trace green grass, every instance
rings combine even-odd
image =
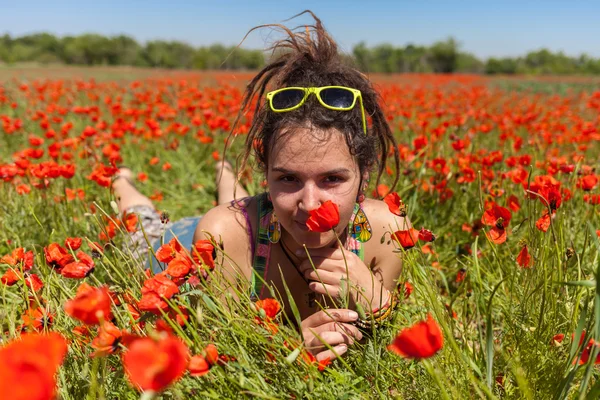
[[[600,228],[600,209],[583,201],[583,192],[575,186],[583,165],[599,168],[600,144],[592,139],[586,151],[577,150],[577,143],[533,143],[517,154],[530,154],[534,161],[547,162],[553,149],[562,154],[583,153],[572,175],[557,174],[557,178],[574,196],[560,206],[549,230],[545,234],[534,227],[545,206],[538,200],[526,200],[521,186],[498,177],[509,169],[502,161],[488,168],[498,174],[490,183],[485,176],[463,185],[455,180],[459,171],[449,132],[422,150],[423,157],[404,161],[398,191],[407,205],[413,226],[430,228],[438,237],[431,247],[436,254],[422,252],[420,246],[398,255],[404,266],[399,282],[410,281],[416,290],[404,300],[388,326],[376,331],[365,343],[352,346],[347,355],[322,371],[297,359],[289,362],[293,349],[284,345],[300,338],[291,325],[282,323],[276,335],[256,326],[247,293],[241,292],[242,302],[230,302],[227,309],[209,299],[223,290],[210,281],[172,302],[188,310],[190,318],[183,330],[171,321],[172,327],[196,355],[209,343],[216,343],[219,353],[234,356],[237,361],[214,367],[206,377],[186,377],[163,392],[162,398],[288,398],[325,399],[385,398],[411,399],[468,398],[551,399],[598,397],[598,373],[592,364],[572,365],[581,352],[571,335],[578,338],[584,328],[588,336],[600,340],[600,288],[596,286],[600,252],[596,230]],[[72,328],[80,324],[63,311],[64,302],[73,297],[81,281],[64,279],[44,263],[43,247],[76,235],[96,242],[107,217],[115,217],[110,191],[87,179],[96,158],[103,161],[102,148],[108,142],[119,144],[123,161],[135,171],[148,173],[148,182],[136,184],[147,196],[162,192],[164,199],[156,203],[158,208],[169,212],[172,220],[205,212],[212,207],[215,195],[213,150],[221,151],[227,131],[213,130],[214,144],[201,144],[195,137],[197,129],[210,131],[205,123],[182,136],[167,130],[172,121],[190,125],[190,117],[180,109],[172,120],[159,121],[164,135],[154,140],[128,131],[122,137],[101,134],[81,142],[73,152],[77,173],[72,179],[54,179],[48,188],[20,196],[9,181],[0,185],[0,257],[19,245],[36,252],[34,272],[46,283],[39,295],[39,303],[55,316],[49,328],[74,341],[57,378],[61,399],[133,399],[141,396],[126,380],[119,355],[91,359],[90,345],[77,342]],[[126,236],[122,231],[108,244],[92,275],[84,280],[92,285],[108,284],[122,298],[126,292],[138,300],[144,277],[143,264],[121,249]],[[401,358],[385,349],[399,330],[425,318],[430,312],[443,330],[445,348],[432,359],[416,361]],[[506,192],[495,200],[502,205],[510,194],[517,196],[523,208],[512,216],[507,243],[495,246],[483,233],[475,237],[460,228],[481,219],[492,186]],[[45,135],[38,122],[30,119],[41,105],[34,105],[11,83],[4,85],[11,101],[18,102],[16,110],[0,103],[0,115],[23,119],[23,130],[9,135],[0,130],[0,164],[12,163],[12,154],[27,147],[28,134]],[[16,337],[28,296],[22,282],[10,287],[1,285],[0,318],[4,341]],[[484,123],[495,125],[489,134],[471,134],[469,152],[500,150],[505,158],[514,153],[511,141],[501,140],[496,120],[484,117],[470,118],[452,131],[463,137]],[[460,92],[441,92],[446,104],[433,107],[417,102],[412,103],[414,114],[456,106],[466,115],[470,106],[494,115],[504,115],[504,101],[513,94],[504,92],[467,104],[450,100]],[[444,201],[438,193],[417,189],[430,178],[441,179],[427,163],[437,157],[447,159],[452,173],[446,184],[454,194]],[[96,102],[86,98],[86,90],[75,92],[75,105],[97,104],[108,131],[115,120],[102,98],[116,95],[113,88],[96,88],[89,91],[102,94]],[[412,147],[412,140],[422,133],[414,122],[397,116],[391,124],[401,143]],[[89,116],[67,113],[63,119],[74,124],[70,137],[78,136],[87,125],[95,125]],[[521,240],[526,241],[535,260],[532,269],[521,269],[516,262]],[[598,127],[598,112],[572,99],[578,117]],[[130,316],[123,306],[114,306],[116,325],[123,329],[132,329]],[[514,129],[525,140],[539,137],[542,128],[529,125]],[[65,201],[64,189],[83,188],[86,200]],[[555,111],[549,95],[536,103],[544,116]],[[261,176],[254,171],[252,181],[244,181],[251,193],[259,193]],[[242,137],[238,137],[228,155],[231,159],[241,151]],[[133,90],[123,83],[123,104],[132,100]],[[573,128],[577,124],[567,114],[555,118]],[[145,332],[152,333],[154,317],[145,315]],[[564,332],[565,338],[560,346],[552,344],[553,335]],[[545,172],[531,166],[529,181]],[[460,269],[466,269],[465,281],[455,282]],[[428,116],[432,127],[445,117]],[[170,85],[170,100],[182,94]],[[156,155],[161,163],[151,167],[147,162]],[[78,158],[83,149],[90,149],[90,158]],[[168,146],[175,138],[180,143],[175,151]],[[173,166],[168,172],[160,168],[165,161]],[[526,112],[513,104],[510,112]],[[267,351],[275,356],[275,362],[267,361]],[[209,107],[219,114],[217,100]],[[135,125],[144,130],[143,117]],[[65,96],[57,102],[67,108]],[[96,204],[96,214],[91,213],[90,204]],[[400,133],[398,123],[408,127]],[[575,252],[567,258],[567,248]]]

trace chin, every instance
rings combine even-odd
[[[329,247],[333,245],[336,241],[336,238],[334,234],[330,232],[318,233],[319,232],[304,231],[300,232],[296,231],[292,232],[292,236],[297,243],[301,245],[305,245],[309,249]]]

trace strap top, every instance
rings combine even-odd
[[[253,247],[253,267],[250,297],[253,302],[262,297],[264,288],[264,282],[266,279],[268,272],[271,249],[271,243],[268,238],[268,230],[271,214],[273,210],[272,203],[268,200],[267,193],[261,193],[257,198],[257,207],[258,225],[256,243]],[[345,248],[359,256],[362,261],[364,261],[364,249],[360,241],[356,240],[353,236],[348,235],[346,241]],[[348,224],[348,232],[350,232],[356,214],[360,208],[358,202],[354,208],[353,213]]]

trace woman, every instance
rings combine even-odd
[[[286,293],[285,286],[289,289],[302,319],[301,328],[306,348],[320,360],[342,355],[353,342],[363,337],[358,327],[368,322],[360,319],[355,309],[362,308],[368,315],[388,316],[393,308],[393,295],[402,265],[389,241],[380,242],[386,232],[409,228],[409,221],[391,214],[385,202],[364,198],[370,174],[376,171],[378,181],[385,169],[389,151],[393,152],[397,171],[398,167],[397,146],[378,101],[377,93],[363,74],[343,63],[337,52],[337,45],[324,29],[319,18],[315,17],[314,36],[294,33],[283,27],[290,37],[274,45],[275,50],[287,50],[259,72],[247,87],[240,115],[249,109],[256,95],[259,99],[246,141],[242,167],[252,155],[264,174],[268,188],[266,193],[251,198],[241,188],[236,190],[232,172],[224,168],[219,191],[221,205],[207,212],[198,222],[193,238],[194,242],[211,236],[221,240],[229,260],[223,263],[222,271],[231,284],[228,291],[235,296],[234,285],[247,289],[250,281],[250,293],[255,299],[271,297],[276,293]],[[340,222],[333,230],[321,233],[311,231],[306,225],[310,213],[329,200],[339,207]],[[123,195],[123,187],[130,183],[121,179],[121,208],[140,205],[141,197],[135,200]],[[345,308],[338,308],[340,299],[349,292],[350,301]],[[291,314],[289,300],[282,295],[285,309]],[[225,204],[235,190],[238,200]],[[366,114],[371,117],[372,125],[367,127]]]

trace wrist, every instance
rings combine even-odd
[[[367,314],[375,314],[391,302],[392,293],[380,284],[370,290],[364,290],[358,293],[358,297],[356,300]]]

